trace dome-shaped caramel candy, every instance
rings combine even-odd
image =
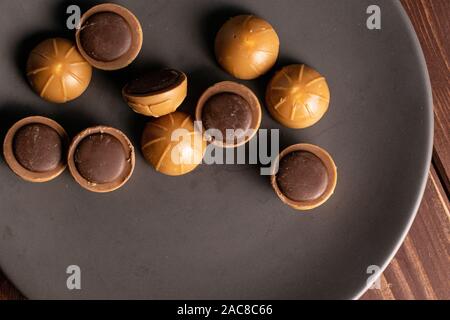
[[[249,80],[254,79],[264,74],[272,68],[278,58],[280,41],[277,34],[273,28],[267,21],[251,15],[242,15],[232,18],[224,24],[216,36],[215,47],[215,51],[218,62],[228,73],[239,79]]]
[[[206,147],[206,142],[203,138],[200,132],[196,130],[192,118],[187,114],[180,112],[176,112],[159,118],[152,119],[146,126],[143,133],[141,144],[142,151],[145,158],[157,171],[170,176],[178,176],[186,174],[194,170],[202,161]]]
[[[34,48],[30,54],[27,64],[27,76],[32,87],[42,98],[50,102],[59,103],[64,103],[78,98],[87,88],[90,82],[92,75],[92,68],[80,54],[77,49],[75,44],[68,40],[61,38],[53,38],[44,41]]]
[[[330,92],[325,78],[315,70],[303,64],[299,64],[285,67],[276,74],[268,85],[266,95],[266,101],[268,109],[271,114],[275,119],[286,127],[298,129],[310,127],[316,123],[324,116],[328,109],[330,100]]]

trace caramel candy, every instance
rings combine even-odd
[[[170,176],[180,176],[188,173],[194,170],[202,161],[206,148],[206,142],[202,137],[201,133],[195,129],[193,120],[189,115],[181,112],[176,112],[156,119],[152,119],[146,126],[143,132],[141,146],[144,157],[157,171]]]
[[[215,45],[215,51],[218,62],[226,71],[238,79],[249,80],[254,79],[268,72],[274,65],[278,57],[280,41],[277,34],[271,25],[266,21],[260,18],[250,15],[241,15],[232,18],[224,24],[216,36]]]
[[[285,66],[281,71],[277,72],[268,85],[266,95],[266,101],[269,112],[278,122],[287,127],[297,129],[306,128],[315,124],[324,116],[328,109],[330,100],[330,92],[325,78],[315,70],[303,64]]]
[[[28,59],[27,66],[27,77],[33,89],[45,100],[56,103],[64,103],[78,98],[87,88],[91,80],[92,74],[92,68],[80,54],[77,49],[74,43],[68,40],[60,38],[53,38],[44,41],[32,50]]]
[[[175,112],[178,107],[183,103],[187,95],[187,78],[185,74],[179,71],[172,69],[165,69],[148,73],[133,80],[124,87],[122,91],[122,95],[127,103],[135,112],[146,116],[159,117]]]
[[[281,153],[276,163],[277,172],[273,172],[271,179],[272,186],[281,200],[288,205],[297,210],[310,210],[318,207],[325,203],[333,194],[337,183],[337,169],[331,156],[324,150],[317,146],[306,144],[298,144],[288,148]]]
[[[99,69],[106,70],[115,70],[123,68],[129,65],[137,56],[141,50],[143,39],[142,29],[139,21],[129,10],[121,6],[110,3],[95,6],[86,12],[82,17],[80,23],[81,27],[76,33],[76,40],[79,51],[91,65]]]
[[[74,138],[69,148],[68,159],[69,170],[76,181],[84,188],[90,191],[100,193],[110,192],[118,189],[124,185],[130,178],[134,170],[135,164],[135,153],[134,148],[129,139],[120,131],[110,127],[99,126],[84,130]]]
[[[206,140],[219,147],[232,148],[240,146],[245,144],[253,138],[260,126],[262,117],[262,110],[258,98],[250,89],[243,85],[234,82],[226,81],[215,84],[204,92],[198,102],[196,110],[196,121],[202,124]],[[221,139],[215,135],[213,131],[220,133]]]
[[[4,141],[4,156],[7,163],[13,172],[25,180],[31,182],[46,182],[52,180],[61,174],[66,169],[66,163],[65,154],[67,150],[68,142],[68,137],[66,132],[59,124],[52,120],[47,118],[35,116],[23,119],[15,124],[8,132]]]

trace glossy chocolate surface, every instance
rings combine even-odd
[[[92,183],[102,184],[113,182],[122,176],[127,163],[127,155],[120,141],[115,137],[109,134],[97,133],[84,138],[79,144],[75,153],[75,164],[80,174],[87,180]]]
[[[252,111],[250,105],[244,98],[237,94],[228,92],[220,93],[213,96],[207,100],[204,106],[202,115],[203,123],[206,129],[215,129],[219,130],[224,138],[228,138],[227,130],[234,130],[236,134],[231,136],[232,137],[240,138],[244,134],[245,134],[250,127],[252,122]]]
[[[63,148],[61,138],[57,132],[52,128],[44,124],[35,123],[27,125],[18,130],[15,135],[13,145],[13,150],[17,161],[25,168],[33,172],[47,172],[55,169],[61,163]]]
[[[287,155],[281,159],[279,169],[277,176],[277,182],[280,189],[283,194],[292,200],[297,201],[310,201],[318,199],[325,191],[328,185],[329,178],[328,177],[327,169],[321,159],[309,152],[301,151],[296,151]]]
[[[168,91],[178,86],[184,80],[185,76],[180,72],[176,70],[170,69],[164,69],[152,72],[151,72],[133,79],[126,87],[125,92],[126,94],[135,95],[139,95],[152,94],[157,93],[163,91]]]
[[[132,32],[126,20],[118,14],[111,12],[101,12],[89,17],[81,28],[80,37],[81,44],[86,53],[92,58],[100,61],[107,62],[113,61],[121,57],[130,49],[132,41]]]

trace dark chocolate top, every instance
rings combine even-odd
[[[312,153],[303,151],[296,151],[287,155],[281,159],[277,176],[277,183],[282,193],[291,200],[298,201],[312,201],[318,199],[326,190],[329,180],[327,169],[322,160]]]
[[[80,43],[86,53],[92,58],[99,61],[108,62],[116,60],[124,55],[130,49],[132,42],[132,32],[130,27],[126,20],[118,14],[111,12],[102,12],[93,15],[86,20],[80,31]]]
[[[79,143],[75,152],[74,158],[77,169],[81,175],[87,180],[92,183],[102,184],[114,182],[121,177],[125,169],[127,161],[127,154],[121,142],[115,137],[109,134],[96,133],[85,138]]]
[[[170,69],[161,69],[163,70],[154,71],[138,77],[131,81],[127,86],[125,90],[127,94],[136,95],[154,94],[155,93],[169,91],[175,88],[181,84],[184,79],[184,75],[180,72],[176,70]]]
[[[250,104],[244,98],[237,94],[228,92],[224,92],[215,95],[208,99],[203,107],[202,116],[203,125],[207,130],[214,129],[219,130],[224,138],[238,141],[244,138],[251,126],[252,120],[252,112]],[[227,134],[227,129],[238,130],[234,135]]]
[[[14,155],[19,164],[30,171],[39,173],[48,172],[57,168],[62,159],[63,148],[61,138],[57,132],[52,128],[46,125],[37,123],[27,125],[19,129],[15,134],[13,144]]]

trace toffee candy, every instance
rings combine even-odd
[[[277,34],[273,28],[267,21],[251,15],[241,15],[232,18],[224,24],[216,36],[215,45],[215,53],[218,61],[222,68],[235,77],[239,79],[249,80],[254,79],[264,74],[272,68],[278,58],[280,41]]]
[[[267,87],[266,98],[267,107],[272,117],[285,126],[289,128],[300,129],[309,127],[315,124],[324,116],[328,109],[330,100],[330,92],[325,78],[315,70],[303,64],[297,64],[284,67],[272,79]]]
[[[180,176],[191,172],[201,163],[206,149],[206,142],[202,137],[201,133],[195,129],[193,120],[189,115],[181,112],[176,112],[157,119],[152,119],[146,126],[142,135],[141,146],[142,152],[145,158],[158,172],[171,176]]]
[[[196,110],[196,120],[202,124],[206,140],[220,147],[237,147],[243,145],[253,138],[260,126],[262,115],[261,107],[258,98],[249,88],[234,82],[225,81],[217,84],[205,91],[198,102]],[[221,134],[218,136],[214,131]]]
[[[59,176],[66,169],[65,153],[67,149],[68,141],[68,136],[64,129],[57,123],[50,119],[42,117],[30,117],[17,122],[8,132],[4,141],[4,156],[7,163],[13,172],[25,180],[32,182],[47,182]]]
[[[122,94],[125,100],[132,109],[137,113],[154,117],[160,117],[176,111],[176,110],[183,102],[187,95],[187,86],[188,82],[185,74],[179,71],[172,69],[165,69],[149,73],[134,79],[123,88]]]
[[[79,51],[91,65],[99,69],[108,70],[115,70],[123,68],[129,65],[137,56],[141,50],[143,39],[142,28],[137,18],[127,9],[115,4],[107,3],[95,6],[86,12],[82,17],[80,23],[81,27],[76,33],[76,40]]]
[[[33,89],[38,93],[40,97],[50,102],[57,103],[64,103],[75,99],[82,95],[87,88],[91,80],[92,74],[92,68],[84,58],[79,53],[74,43],[68,40],[61,38],[52,38],[41,43],[30,53],[27,64],[27,77]]]
[[[329,154],[324,150],[316,146],[307,144],[298,144],[288,148],[281,153],[277,161],[278,172],[274,173],[271,178],[272,187],[283,202],[298,210],[309,210],[318,207],[327,201],[334,192],[337,181],[337,170],[333,160]]]
[[[129,179],[133,172],[135,164],[135,156],[134,147],[126,136],[120,131],[113,128],[100,126],[85,130],[75,137],[69,148],[68,161],[69,169],[72,175],[79,184],[84,188],[93,192],[104,193],[113,191],[123,186]]]

